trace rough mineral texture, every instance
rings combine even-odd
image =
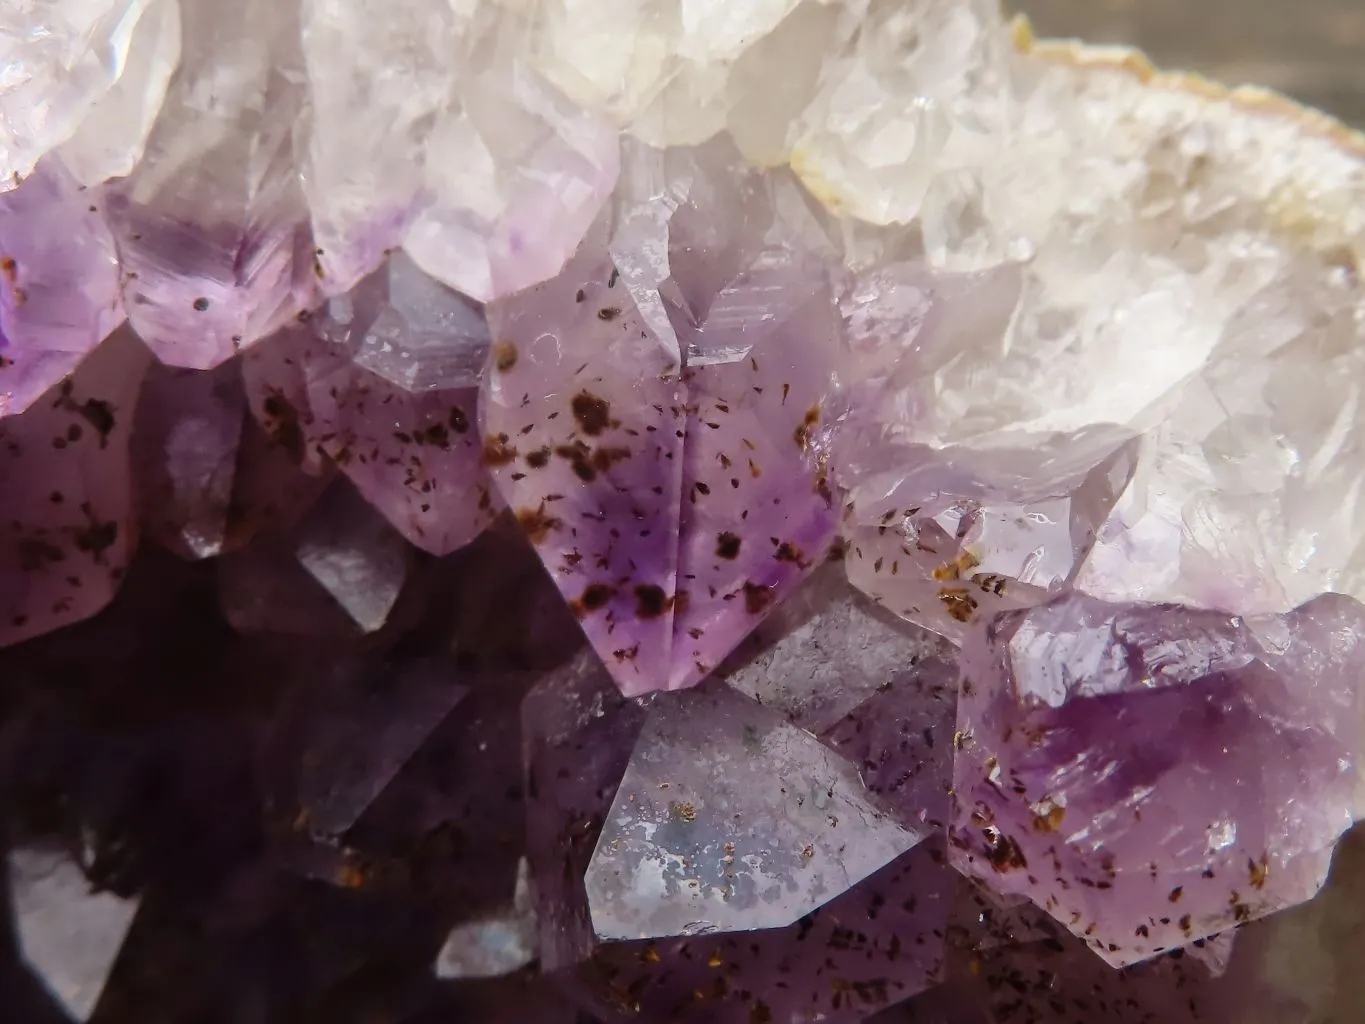
[[[626,692],[690,686],[705,677],[824,556],[836,534],[823,430],[831,416],[837,329],[823,249],[806,250],[808,240],[821,237],[814,213],[788,176],[747,173],[728,146],[713,143],[701,150],[669,154],[632,147],[615,219],[603,217],[558,279],[490,307],[495,343],[483,411],[485,456],[503,493],[584,622],[586,631]]]
[[[963,870],[1003,892],[1027,895],[1117,967],[1219,932],[1311,896],[1324,880],[1335,842],[1359,813],[1361,629],[1361,606],[1344,598],[1326,595],[1284,616],[1251,620],[1166,607],[1115,606],[1077,595],[1033,610],[1003,614],[964,647],[954,779],[953,858]]]
[[[585,879],[596,934],[607,939],[636,938],[779,927],[792,922],[910,848],[920,839],[865,796],[855,771],[812,737],[724,687],[706,687],[656,708],[645,723]]]
[[[119,267],[108,227],[58,159],[51,158],[24,180],[24,187],[0,195],[0,363],[0,417],[21,413],[50,387],[61,381],[124,317],[118,291]]]
[[[694,1024],[1340,1024],[1360,1018],[1360,817],[1365,811],[1365,417],[1365,139],[1263,92],[1156,74],[1138,55],[1038,43],[988,0],[19,0],[0,11],[0,856],[12,928],[0,931],[0,1012],[7,1022]]]

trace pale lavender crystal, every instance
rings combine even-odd
[[[140,904],[137,897],[125,898],[112,892],[97,890],[67,851],[40,846],[18,846],[8,852],[8,875],[16,938],[21,956],[74,1021],[86,1021],[93,1012]]]
[[[522,705],[523,754],[525,771],[527,853],[536,901],[541,963],[546,971],[560,971],[588,957],[595,943],[584,879],[602,826],[646,715],[638,703],[623,697],[599,659],[588,649],[559,668],[545,675],[528,693]]]
[[[15,189],[0,194],[0,417],[22,412],[45,391],[71,371],[123,318],[113,240],[98,210],[99,194],[83,192],[55,157],[48,157]]]
[[[501,977],[525,967],[536,957],[537,926],[527,863],[523,858],[518,864],[516,887],[509,905],[493,913],[452,927],[437,957],[434,973],[440,979]]]
[[[336,482],[299,523],[285,533],[260,535],[246,548],[226,554],[218,564],[221,603],[227,619],[240,631],[320,636],[344,636],[376,632],[386,625],[412,570],[411,551],[401,537],[343,481]]]
[[[411,571],[411,549],[392,527],[351,488],[336,487],[319,502],[299,527],[294,553],[300,565],[345,611],[364,632],[374,632],[385,626]]]
[[[903,826],[865,790],[854,767],[773,711],[718,683],[659,700],[651,709],[584,879],[596,934],[603,939],[646,938],[778,927],[790,924],[913,847],[923,836]]]
[[[71,377],[52,388],[22,414],[0,420],[0,584],[0,645],[16,642],[91,616],[111,601],[132,555],[137,531],[131,491],[129,442],[139,387],[149,361],[147,351],[130,332],[119,331],[97,348]]]
[[[124,301],[132,324],[158,357],[171,365],[213,368],[312,305],[316,289],[314,254],[295,160],[294,136],[307,104],[297,4],[260,0],[245,0],[235,4],[182,4],[182,57],[147,143],[145,156],[130,175],[110,185],[105,205],[122,264]]]
[[[234,361],[213,371],[184,370],[154,363],[144,383],[133,438],[134,465],[148,535],[185,558],[203,558],[222,553],[226,545],[235,475],[246,409],[239,362]]]
[[[1080,568],[1101,524],[1134,471],[1136,452],[1134,444],[1120,445],[1107,435],[1092,440],[1070,438],[1074,460],[1039,468],[1024,449],[1001,451],[988,460],[976,457],[958,464],[952,455],[909,446],[891,445],[885,451],[887,469],[859,477],[850,491],[842,525],[850,580],[899,615],[961,642],[971,624],[1004,610],[1031,606],[1065,590]],[[1017,474],[1011,465],[1027,467]]]
[[[571,990],[605,1021],[655,1020],[693,1024],[749,1024],[754,1021],[817,1022],[852,1024],[937,983],[943,963],[945,931],[955,878],[943,865],[942,842],[932,839],[915,847],[788,927],[727,934],[708,934],[646,942],[613,943],[599,946],[588,961],[572,973]]]
[[[625,693],[640,693],[666,685],[673,640],[678,561],[677,534],[682,481],[685,391],[676,354],[648,327],[603,250],[589,239],[560,275],[545,284],[489,306],[489,319],[496,339],[480,405],[485,464],[592,641]]]
[[[415,394],[429,391],[477,388],[491,341],[481,306],[422,272],[402,251],[394,253],[377,271],[367,276],[348,292],[330,300],[313,323],[319,335],[341,347],[354,365]]]
[[[717,674],[732,687],[785,715],[856,766],[865,786],[915,828],[941,829],[947,819],[957,692],[957,670],[942,639],[898,619],[850,586],[839,564],[832,563],[821,568],[742,644]]]
[[[331,294],[350,288],[399,244],[432,276],[484,301],[551,278],[569,257],[612,190],[618,168],[619,132],[602,114],[569,101],[527,57],[522,12],[498,4],[431,4],[422,0],[365,0],[363,4],[305,3],[303,46],[313,102],[302,178],[310,203],[324,288]]]
[[[1359,690],[1365,613],[1350,599],[1328,594],[1282,616],[1249,620],[1172,606],[1114,606],[1075,594],[1028,611],[1007,613],[972,637],[963,651],[954,786],[957,802],[952,829],[956,865],[1001,892],[1026,895],[1116,966],[1135,962],[1310,898],[1323,882],[1336,841],[1356,817],[1362,740]]]
[[[606,251],[600,224],[557,280],[489,307],[496,342],[483,414],[486,455],[500,486],[583,619],[587,633],[626,693],[685,688],[705,677],[826,555],[837,532],[825,431],[838,415],[832,406],[838,331],[823,253],[806,251],[819,226],[789,177],[740,174],[725,147],[718,144],[685,155],[636,152]]]
[[[719,672],[729,685],[787,716],[793,723],[819,736],[841,725],[855,709],[921,675],[918,662],[939,652],[943,641],[896,619],[850,586],[838,562],[822,566],[751,635]],[[950,711],[955,705],[955,690],[945,692]],[[945,752],[942,758],[945,765],[951,760]]]

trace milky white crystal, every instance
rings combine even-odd
[[[0,190],[17,185],[47,151],[70,138],[93,108],[114,89],[127,69],[129,53],[139,32],[140,21],[157,0],[19,0],[0,11],[0,66],[5,69],[0,79]]]
[[[302,7],[304,56],[315,104],[303,178],[313,214],[324,288],[331,293],[343,292],[379,264],[386,250],[400,244],[429,274],[477,299],[486,300],[523,288],[555,274],[572,252],[614,184],[618,160],[616,133],[604,119],[570,102],[527,63],[519,41],[524,30],[518,17],[491,3],[430,4],[423,0],[354,4],[326,0],[307,0]]]

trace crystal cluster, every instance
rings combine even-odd
[[[0,976],[23,1020],[318,1020],[989,1024],[1325,1021],[1328,984],[1297,960],[1360,923],[1320,897],[1342,837],[1365,812],[1365,431],[1364,140],[1262,93],[1155,75],[1137,56],[1036,43],[989,0],[455,0],[45,0],[0,12],[0,305],[0,820],[14,938]]]

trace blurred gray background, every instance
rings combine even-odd
[[[1252,83],[1273,87],[1303,102],[1328,111],[1358,127],[1365,128],[1365,0],[1002,0],[1008,9],[1029,15],[1040,36],[1077,36],[1092,42],[1133,44],[1144,50],[1163,68],[1199,71],[1229,84]]]

